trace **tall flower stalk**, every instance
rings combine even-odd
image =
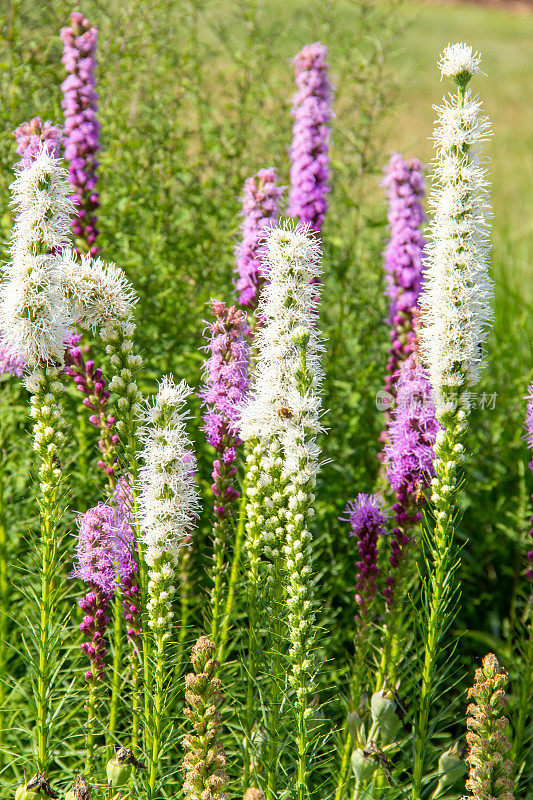
[[[153,686],[144,688],[152,694],[153,707],[148,721],[150,727],[148,739],[151,749],[147,783],[148,800],[155,796],[159,762],[166,743],[163,738],[165,722],[165,676],[169,667],[168,642],[172,634],[172,608],[179,554],[187,538],[198,510],[198,498],[193,476],[192,447],[185,430],[186,414],[183,407],[190,390],[184,381],[177,386],[169,376],[161,381],[154,403],[145,408],[141,433],[143,448],[140,455],[143,466],[140,473],[140,522],[144,537],[144,555],[149,571],[148,594],[148,624],[153,642],[154,674]]]
[[[425,190],[421,163],[417,159],[405,160],[396,152],[391,157],[383,184],[387,189],[389,204],[388,218],[390,230],[390,240],[385,250],[384,261],[388,295],[390,302],[388,320],[390,328],[391,345],[388,354],[385,390],[395,396],[395,386],[400,365],[416,349],[417,341],[416,329],[419,312],[418,301],[423,279],[423,258],[425,242],[420,229],[425,217],[421,203]]]
[[[278,219],[278,207],[283,195],[283,189],[276,184],[277,177],[274,168],[261,169],[255,176],[247,178],[244,184],[242,212],[243,220],[241,226],[242,238],[236,248],[236,272],[238,276],[236,283],[239,304],[253,311],[257,308],[262,285],[265,279],[261,269],[260,250],[262,240],[267,230]],[[250,324],[254,324],[253,317]]]
[[[320,247],[307,228],[284,225],[271,231],[266,240],[265,258],[269,282],[263,290],[257,313],[264,321],[257,335],[258,358],[252,394],[242,411],[241,432],[243,439],[258,440],[257,453],[252,455],[251,472],[254,479],[247,492],[253,502],[248,519],[248,531],[253,537],[249,550],[257,588],[257,559],[261,551],[270,564],[264,589],[270,597],[268,610],[272,656],[269,696],[270,716],[267,735],[267,799],[277,797],[279,792],[279,745],[282,692],[282,655],[285,639],[288,639],[289,683],[294,693],[289,709],[296,753],[295,785],[298,798],[307,797],[309,770],[308,760],[312,742],[308,722],[313,713],[311,702],[315,689],[314,616],[312,597],[312,536],[308,528],[313,512],[314,490],[319,463],[320,449],[316,441],[320,431],[322,371],[319,358],[324,346],[315,322],[320,288],[311,285],[320,275]],[[259,456],[257,465],[252,462]]]
[[[439,108],[435,136],[436,154],[433,189],[430,200],[434,215],[430,224],[426,266],[426,287],[422,296],[421,352],[426,363],[435,398],[437,418],[441,426],[435,444],[435,475],[431,481],[434,524],[429,540],[429,581],[423,590],[426,611],[424,649],[418,718],[415,728],[415,750],[412,793],[414,800],[419,800],[425,767],[429,733],[429,713],[434,696],[438,655],[451,620],[454,589],[453,574],[457,561],[454,552],[454,527],[455,505],[460,482],[459,468],[465,459],[465,440],[469,407],[468,392],[478,381],[483,364],[483,346],[491,316],[489,302],[493,291],[488,272],[488,234],[487,213],[488,203],[486,175],[481,159],[481,147],[489,132],[489,121],[480,113],[481,103],[466,86],[479,69],[480,56],[465,44],[453,44],[444,49],[439,66],[443,76],[451,77],[458,88]]]
[[[326,196],[329,191],[329,123],[332,117],[331,102],[332,89],[328,77],[327,48],[318,42],[304,46],[294,59],[297,92],[294,96],[292,114],[294,118],[293,137],[290,153],[290,189],[288,214],[304,224],[308,224],[313,231],[320,233],[327,209],[327,201]]]
[[[495,655],[489,654],[483,660],[482,667],[475,671],[475,684],[468,690],[468,698],[472,700],[467,709],[467,731],[468,754],[466,759],[469,769],[466,788],[469,793],[461,800],[514,800],[514,780],[515,764],[507,756],[511,748],[509,724],[504,712],[508,704],[505,694],[508,678],[506,671],[501,668]]]
[[[212,486],[214,497],[213,547],[213,583],[211,608],[212,614],[211,637],[216,646],[224,647],[224,631],[220,629],[224,596],[224,581],[227,568],[226,558],[227,538],[234,525],[234,510],[239,494],[236,488],[237,454],[241,441],[238,434],[239,411],[248,387],[248,345],[246,339],[246,318],[243,312],[235,307],[228,308],[221,301],[213,301],[211,309],[216,321],[209,325],[210,342],[205,348],[211,355],[204,363],[204,387],[201,394],[205,409],[204,416],[204,428],[208,443],[216,449],[217,457],[213,463]]]
[[[98,164],[96,154],[100,148],[99,141],[100,126],[97,117],[97,100],[95,76],[98,30],[79,12],[71,12],[71,26],[62,28],[60,36],[64,46],[62,61],[68,75],[62,85],[64,97],[62,103],[65,119],[65,158],[69,165],[70,180],[74,190],[73,201],[76,207],[76,213],[73,224],[77,252],[90,252],[91,256],[97,254],[96,238],[98,234],[96,212],[100,204],[96,189]]]

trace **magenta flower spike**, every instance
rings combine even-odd
[[[62,104],[65,120],[65,158],[69,165],[70,181],[74,188],[73,201],[77,209],[77,215],[72,223],[78,252],[88,252],[92,255],[99,253],[95,243],[99,232],[96,226],[97,220],[95,213],[99,206],[98,194],[96,190],[98,161],[96,155],[100,148],[99,141],[100,126],[97,117],[97,98],[95,77],[98,30],[80,12],[72,12],[71,17],[71,26],[62,28],[60,36],[64,46],[62,61],[68,75],[62,86],[64,98]]]
[[[82,401],[85,407],[90,411],[89,422],[97,428],[100,432],[99,448],[103,456],[96,464],[107,473],[110,486],[114,487],[117,462],[117,447],[119,440],[118,434],[114,433],[115,418],[107,413],[107,406],[110,394],[106,389],[106,382],[101,369],[95,367],[94,361],[84,359],[89,350],[88,346],[80,346],[82,335],[72,332],[66,343],[65,362],[65,373],[73,378],[77,388],[84,396]]]
[[[384,451],[384,459],[387,480],[396,497],[393,509],[395,526],[392,533],[389,561],[393,571],[398,567],[411,541],[411,530],[421,519],[420,508],[426,500],[425,493],[434,474],[434,447],[439,426],[436,416],[431,387],[423,370],[413,355],[401,364],[396,380],[396,405],[388,421],[388,441]],[[395,577],[391,574],[386,579],[385,598],[389,608],[393,603]]]
[[[213,491],[215,498],[215,512],[218,518],[224,518],[239,495],[234,483],[236,468],[237,449],[241,443],[238,433],[238,425],[240,408],[248,388],[248,357],[249,349],[246,339],[246,318],[244,312],[233,306],[229,308],[221,301],[212,301],[212,311],[215,321],[208,326],[210,340],[205,349],[211,354],[204,364],[204,387],[200,393],[204,406],[204,429],[208,443],[214,447],[218,455],[213,464]]]
[[[17,353],[10,347],[5,342],[2,336],[0,334],[0,375],[7,374],[18,377],[22,377],[26,365],[26,361],[23,355]]]
[[[261,288],[265,281],[261,268],[260,247],[267,230],[278,220],[278,209],[284,190],[276,184],[276,171],[272,168],[260,170],[255,176],[247,178],[244,185],[242,211],[243,220],[241,225],[242,239],[236,248],[236,272],[238,276],[236,283],[239,304],[254,311],[257,307]]]
[[[292,114],[294,118],[293,137],[289,155],[291,163],[289,205],[288,214],[303,223],[309,224],[314,232],[320,232],[327,209],[327,200],[329,173],[329,123],[333,116],[331,108],[332,88],[328,78],[327,53],[329,49],[318,42],[304,46],[294,59],[297,92],[294,96]]]
[[[386,534],[387,515],[383,507],[383,501],[379,496],[360,493],[353,502],[347,504],[345,512],[348,516],[340,520],[349,523],[351,528],[350,535],[356,538],[359,554],[359,559],[356,564],[357,570],[356,593],[355,597],[359,607],[360,621],[365,622],[377,590],[377,577],[379,573],[378,560],[378,545],[379,537]]]
[[[421,203],[425,190],[421,163],[416,159],[404,160],[400,154],[392,154],[383,184],[387,191],[389,202],[388,218],[391,237],[384,254],[384,263],[387,285],[386,293],[390,300],[389,317],[391,344],[388,356],[385,390],[394,395],[399,366],[417,347],[417,335],[416,330],[419,312],[418,300],[423,280],[423,258],[425,242],[419,229],[425,219]]]

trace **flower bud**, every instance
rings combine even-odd
[[[391,692],[385,688],[372,694],[371,703],[371,713],[373,722],[380,727],[382,744],[387,744],[393,741],[398,731],[401,726],[401,722],[396,712],[396,705]]]
[[[130,763],[122,761],[118,754],[109,760],[106,766],[106,773],[109,786],[116,788],[124,786],[128,781],[131,775],[132,767]]]
[[[347,723],[350,734],[354,743],[358,744],[364,741],[364,717],[359,715],[358,711],[348,712]]]
[[[356,749],[352,752],[351,763],[353,773],[358,784],[363,783],[371,779],[378,766],[377,762],[372,759],[367,757],[362,749]]]
[[[25,784],[17,787],[15,794],[15,800],[33,800],[41,795],[36,791],[28,790]]]
[[[458,743],[454,743],[451,747],[442,753],[439,759],[438,769],[439,779],[437,786],[431,797],[434,800],[444,794],[445,790],[462,780],[466,770],[466,766],[460,755]]]

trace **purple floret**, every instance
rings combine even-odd
[[[327,200],[329,172],[329,123],[332,117],[331,103],[332,89],[328,78],[327,53],[329,49],[318,42],[304,46],[294,59],[296,81],[298,90],[293,100],[292,114],[294,118],[292,146],[289,153],[291,163],[290,176],[289,215],[311,226],[312,230],[320,232],[327,209]]]

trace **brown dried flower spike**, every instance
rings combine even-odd
[[[501,667],[495,655],[489,654],[483,659],[482,667],[475,671],[475,683],[468,693],[468,698],[474,700],[467,706],[467,741],[469,749],[466,760],[469,767],[469,774],[465,788],[472,793],[461,800],[514,800],[513,789],[514,785],[513,774],[515,766],[506,756],[510,748],[508,719],[502,714],[508,703],[504,692],[508,681],[507,672]]]
[[[229,800],[229,796],[226,792],[229,778],[224,771],[226,760],[224,749],[220,741],[221,723],[218,708],[222,700],[220,681],[214,676],[219,665],[214,658],[216,647],[207,637],[200,637],[192,648],[191,661],[195,672],[187,674],[185,680],[186,688],[185,697],[188,707],[184,712],[194,731],[183,738],[183,747],[188,751],[181,766],[185,774],[183,789],[188,800]]]

